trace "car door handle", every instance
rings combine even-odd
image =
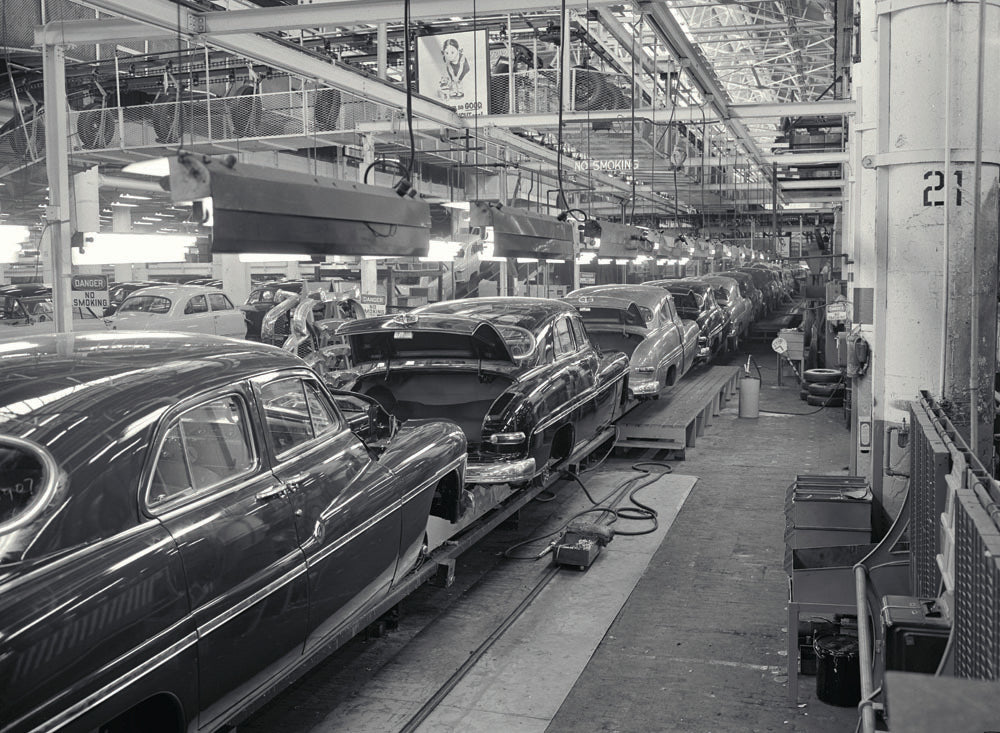
[[[285,489],[289,492],[295,492],[301,490],[304,484],[309,478],[309,473],[303,473],[292,476],[283,481]]]
[[[282,497],[286,494],[286,489],[284,485],[277,485],[261,490],[254,496],[258,502],[266,502],[276,498]]]

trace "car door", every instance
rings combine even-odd
[[[581,368],[590,373],[587,381],[593,385],[594,395],[592,402],[593,413],[588,428],[589,433],[585,436],[577,434],[578,440],[589,439],[615,418],[620,394],[619,390],[615,387],[616,375],[608,368],[615,359],[616,353],[601,354],[594,346],[586,332],[582,319],[576,313],[566,317],[576,341],[577,354]]]
[[[574,436],[577,444],[587,441],[596,433],[598,406],[596,400],[597,377],[600,366],[600,361],[595,350],[591,348],[582,348],[585,344],[578,344],[569,315],[562,315],[555,320],[552,331],[556,369],[565,374],[568,380],[567,409],[571,421],[575,424]]]
[[[168,324],[167,328],[174,328],[181,331],[208,334],[215,334],[215,325],[209,308],[207,299],[204,294],[189,296],[184,303],[175,323]]]
[[[144,509],[167,527],[179,549],[188,584],[188,595],[198,636],[198,683],[201,726],[212,724],[264,683],[279,669],[295,661],[302,653],[308,610],[305,561],[298,540],[292,507],[279,480],[270,471],[255,424],[253,399],[245,384],[184,404],[159,432],[144,491]]]
[[[297,374],[258,379],[255,383],[276,475],[287,489],[308,569],[310,604],[308,647],[319,642],[365,604],[384,592],[391,583],[400,549],[401,513],[400,479],[381,466],[351,429],[321,384],[312,376]]]
[[[214,331],[217,335],[238,338],[244,337],[246,328],[243,316],[224,293],[209,293],[208,299],[212,314]]]

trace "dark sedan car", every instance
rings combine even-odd
[[[415,420],[400,428],[372,403],[366,419],[363,397],[332,394],[297,357],[273,347],[211,336],[105,333],[46,337],[0,346],[0,728],[6,733],[34,730],[125,732],[215,730],[229,723],[257,698],[276,689],[323,656],[360,615],[384,598],[421,559],[430,515],[456,513],[466,456],[465,437],[452,422]],[[352,409],[346,418],[337,403],[342,397]]]
[[[511,297],[467,299],[430,304],[404,314],[346,322],[336,332],[348,339],[356,375],[349,388],[377,399],[391,413],[404,420],[416,417],[451,419],[463,427],[469,446],[468,483],[487,484],[527,482],[590,441],[618,417],[627,388],[629,358],[621,352],[599,353],[590,340],[577,310],[567,303],[547,299]]]
[[[268,311],[290,295],[299,295],[305,291],[306,285],[304,281],[298,280],[278,280],[258,284],[250,293],[245,304],[238,307],[243,313],[247,325],[246,338],[252,340],[259,341],[261,336],[262,323]]]
[[[727,349],[727,336],[730,326],[729,315],[717,302],[714,296],[712,286],[702,281],[694,279],[670,279],[647,282],[643,284],[664,287],[672,293],[677,311],[682,318],[696,321],[701,332],[699,343],[702,349],[700,355],[703,360],[709,360],[716,354]]]

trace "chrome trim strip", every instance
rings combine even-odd
[[[536,425],[533,432],[536,433],[547,428],[570,413],[580,405],[588,400],[597,396],[601,393],[614,386],[621,380],[612,381],[600,388],[593,388],[584,393],[582,397],[559,412],[552,415],[546,420]]]
[[[263,600],[283,586],[288,584],[306,573],[306,566],[301,563],[294,568],[216,616],[197,627],[199,637],[207,636],[244,611]],[[288,559],[298,557],[301,561],[301,550],[297,545],[295,551],[281,558],[270,567],[284,564]]]
[[[197,642],[198,636],[196,632],[192,631],[165,649],[131,669],[125,674],[100,688],[39,726],[32,729],[32,733],[48,733],[62,729],[87,712],[169,661],[183,651]],[[142,650],[154,644],[180,627],[190,622],[190,616],[180,620],[139,646],[134,648],[112,661],[96,672],[95,677],[119,664],[130,655],[141,655]],[[26,719],[31,717],[39,708],[35,709],[9,725],[1,729],[4,733],[15,730]]]

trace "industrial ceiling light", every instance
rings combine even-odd
[[[187,251],[197,240],[196,236],[123,233],[106,233],[89,232],[73,234],[72,265],[132,264],[139,263],[184,262]]]
[[[431,223],[430,206],[413,195],[400,195],[394,191],[361,183],[341,181],[288,171],[240,163],[231,157],[219,160],[184,153],[170,160],[169,186],[173,202],[211,200],[213,213],[212,251],[223,253],[257,252],[291,254],[330,255],[427,256]]]
[[[493,231],[493,255],[499,257],[514,257],[544,259],[566,259],[574,256],[575,238],[575,228],[574,224],[545,215],[521,209],[479,201],[472,204],[470,215],[470,228],[485,233],[490,226]]]
[[[654,243],[648,239],[639,227],[593,219],[588,219],[584,224],[584,237],[593,239],[599,242],[598,251],[600,256],[606,258],[612,258],[635,257],[641,254],[648,255],[654,251]]]
[[[30,229],[25,226],[4,225],[0,227],[0,264],[13,264],[18,262],[19,256],[22,252],[23,244],[29,240],[30,236]]]
[[[121,170],[125,173],[149,176],[160,178],[170,175],[169,162],[168,158],[155,158],[132,163],[127,165]]]
[[[282,253],[258,253],[242,253],[238,255],[238,261],[245,263],[284,262],[306,262],[311,260],[311,255],[302,255]]]

